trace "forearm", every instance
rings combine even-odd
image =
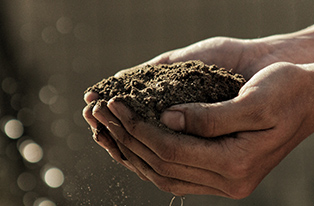
[[[265,45],[269,53],[276,57],[281,61],[289,62],[297,64],[301,64],[312,63],[314,62],[314,26],[312,26],[307,28],[293,33],[276,35],[258,39],[258,41],[262,41]]]

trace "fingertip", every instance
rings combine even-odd
[[[99,98],[99,94],[98,93],[89,91],[90,92],[85,93],[84,96],[84,101],[88,104],[93,101],[98,99]]]
[[[115,104],[115,98],[111,98],[108,102],[107,104],[108,108],[113,106],[111,105],[114,104]]]
[[[116,98],[113,98],[108,101],[107,106],[112,113],[119,119],[121,120],[121,117],[125,115],[129,116],[129,108],[121,101],[117,101]]]

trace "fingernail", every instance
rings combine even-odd
[[[88,105],[90,109],[94,109],[93,108],[96,104],[96,102],[98,101],[94,100],[92,101],[88,104]]]
[[[180,111],[167,110],[162,114],[161,118],[161,122],[165,124],[165,125],[171,129],[175,130],[176,131],[184,131],[185,127],[185,120],[184,113],[183,113]]]
[[[121,99],[114,98],[109,100],[107,105],[109,109],[112,113],[115,116],[119,119],[120,119],[124,116],[131,116],[129,109]]]

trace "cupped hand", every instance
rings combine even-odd
[[[247,196],[258,184],[269,171],[274,167],[303,139],[312,132],[314,119],[312,107],[313,103],[313,89],[308,85],[310,75],[303,75],[307,72],[295,65],[287,64],[272,64],[281,61],[286,61],[294,63],[307,63],[313,53],[303,49],[306,45],[298,43],[306,38],[289,38],[294,36],[288,35],[252,40],[244,40],[222,37],[211,38],[180,49],[170,51],[160,55],[144,64],[170,63],[198,59],[207,64],[216,64],[241,74],[249,81],[241,90],[238,97],[229,101],[213,104],[190,104],[174,106],[164,113],[161,120],[170,128],[185,133],[180,135],[167,132],[141,121],[120,102],[111,101],[107,106],[104,102],[94,107],[93,101],[98,99],[98,95],[94,93],[86,93],[85,100],[88,104],[83,111],[83,115],[96,134],[95,139],[97,143],[108,151],[112,157],[125,166],[139,175],[142,179],[152,181],[161,189],[178,194],[211,194],[235,198],[241,198]],[[107,126],[100,131],[96,128],[102,124]],[[128,70],[123,70],[115,75],[119,76]],[[210,137],[223,136],[219,139]],[[204,138],[194,138],[200,135]],[[287,37],[290,41],[282,40]]]
[[[239,39],[227,37],[215,37],[203,40],[183,48],[178,49],[166,52],[144,63],[132,68],[123,70],[116,74],[117,77],[129,71],[148,64],[152,65],[161,64],[168,64],[191,60],[200,60],[206,64],[209,65],[215,64],[220,67],[223,67],[229,70],[232,69],[233,72],[242,74],[247,79],[251,78],[254,74],[263,68],[281,59],[285,59],[285,57],[278,49],[276,53],[270,51],[272,47],[268,43],[258,39]]]
[[[151,181],[161,189],[178,195],[187,194],[209,194],[238,199],[248,196],[260,182],[292,149],[313,132],[314,112],[312,106],[314,102],[313,81],[313,74],[299,66],[287,63],[276,63],[265,68],[252,77],[240,91],[239,96],[229,101],[211,104],[189,104],[174,106],[163,114],[161,119],[169,128],[182,132],[181,134],[168,132],[143,121],[126,107],[123,103],[112,100],[107,105],[96,105],[93,110],[93,117],[106,126],[110,134],[125,157],[121,162],[126,163],[143,178]],[[177,118],[181,121],[172,121]]]

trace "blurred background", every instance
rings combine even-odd
[[[94,143],[87,125],[81,116],[81,111],[84,106],[83,93],[87,87],[121,70],[141,63],[163,52],[188,45],[197,41],[214,36],[228,36],[242,38],[255,38],[280,33],[292,32],[314,24],[314,0],[192,0],[153,0],[147,1],[131,0],[2,0],[0,8],[0,181],[0,206],[8,206],[103,205],[107,206],[134,205],[169,205],[172,195],[161,191],[152,184],[142,181],[135,175],[113,161],[106,152]],[[307,139],[288,156],[283,162],[268,175],[251,196],[242,200],[234,200],[210,196],[186,196],[184,206],[201,205],[232,206],[247,205],[262,206],[277,205],[294,206],[298,205],[307,206],[314,205],[314,152],[314,137]],[[180,205],[179,199],[173,205]]]

